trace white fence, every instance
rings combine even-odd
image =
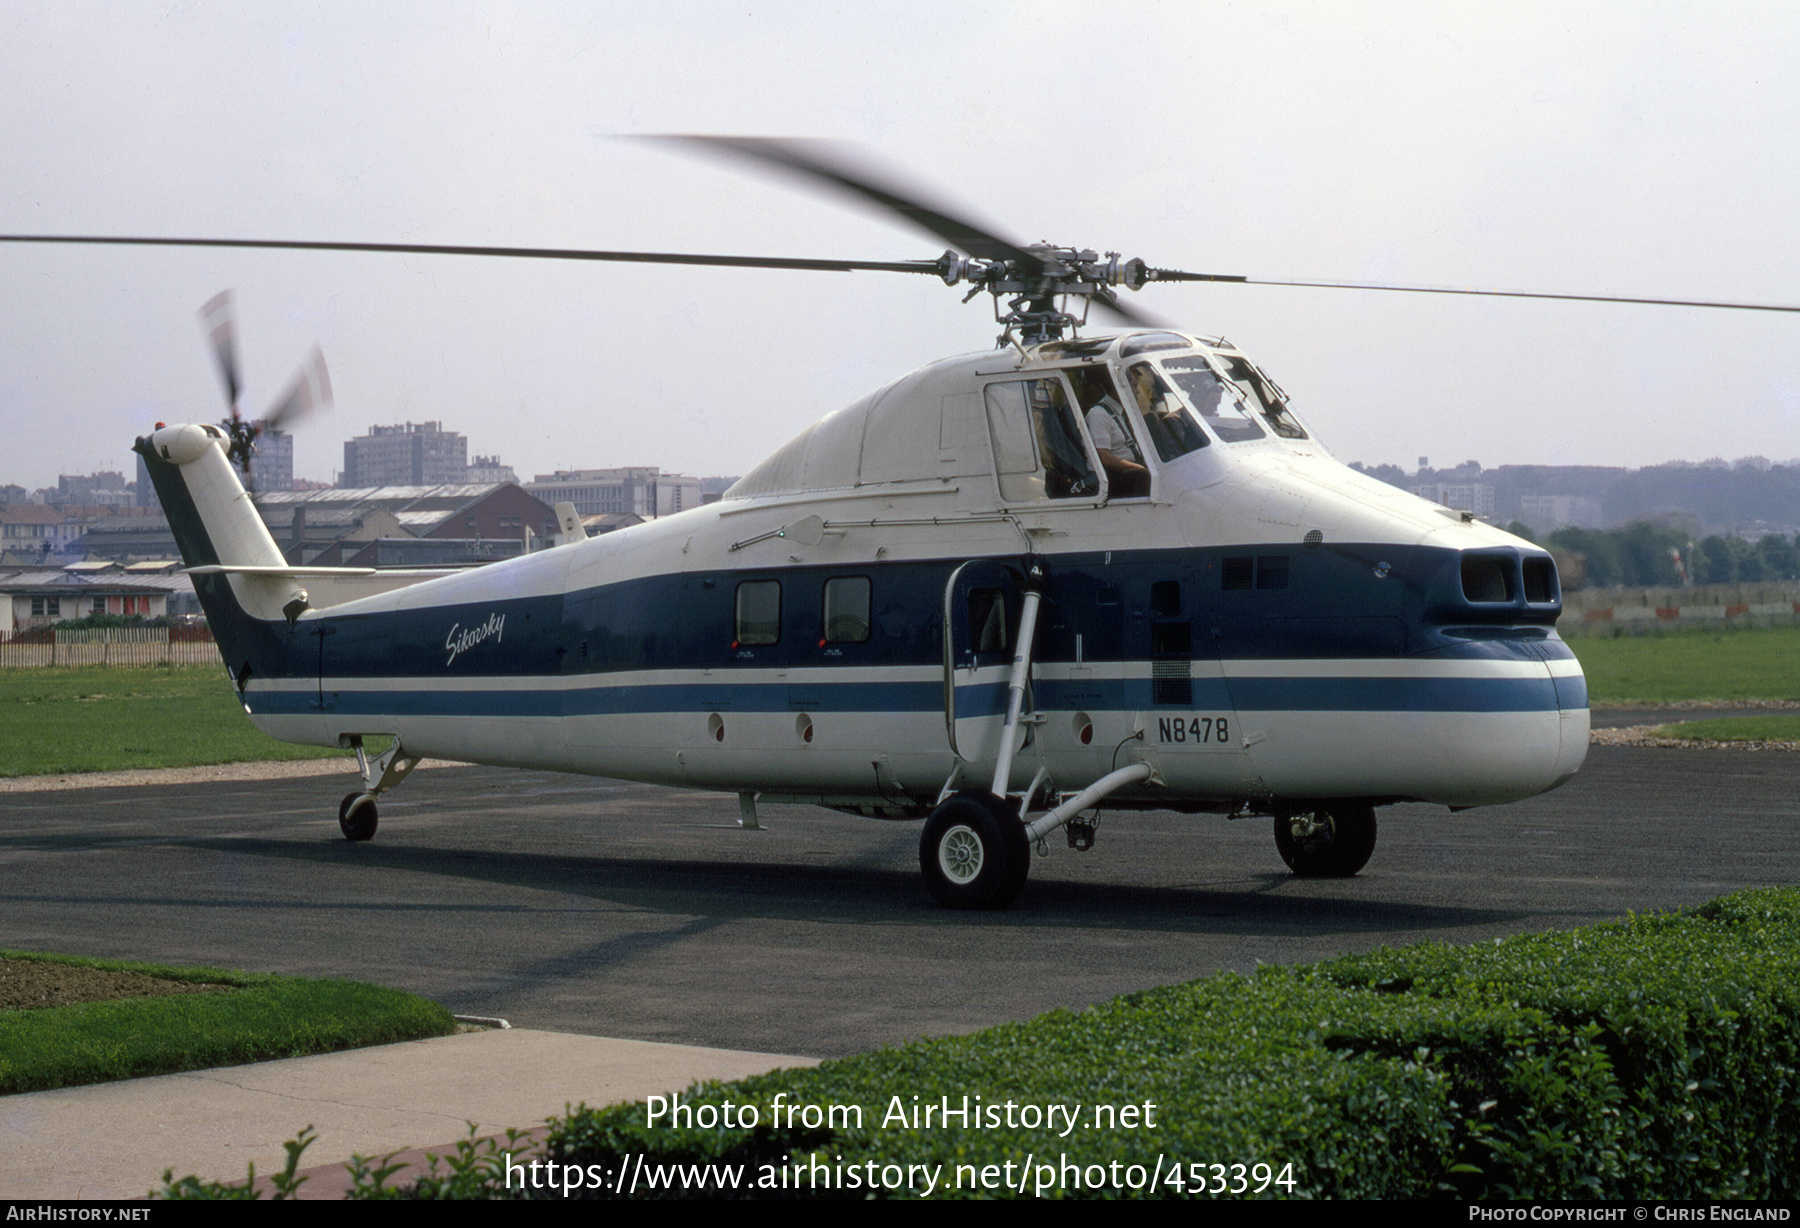
[[[0,643],[0,668],[64,666],[96,666],[199,665],[219,664],[221,658],[216,644],[209,639],[172,638],[168,627],[119,627],[55,631],[47,643],[33,636],[23,641],[17,639]]]
[[[1800,583],[1780,583],[1699,585],[1683,588],[1599,588],[1566,592],[1558,630],[1563,637],[1654,633],[1701,628],[1727,628],[1800,624]]]

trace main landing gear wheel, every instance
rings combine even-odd
[[[1001,909],[1007,907],[1023,888],[1029,867],[1030,846],[1022,823],[1008,805],[984,791],[971,790],[953,796],[931,813],[921,838],[920,857],[921,869],[936,901],[948,909]]]
[[[339,812],[340,827],[345,838],[350,841],[361,842],[370,840],[376,832],[378,820],[378,810],[373,796],[364,792],[353,792],[345,796],[340,803]]]
[[[1350,877],[1365,867],[1376,844],[1377,828],[1374,807],[1365,805],[1337,804],[1290,815],[1276,815],[1274,822],[1275,841],[1281,857],[1295,875],[1303,877]]]

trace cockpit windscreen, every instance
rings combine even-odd
[[[1150,362],[1140,362],[1130,368],[1127,381],[1138,404],[1145,426],[1161,460],[1166,462],[1209,445],[1208,437],[1183,407],[1164,379]]]
[[[1238,390],[1223,383],[1203,357],[1194,356],[1165,359],[1162,364],[1164,371],[1173,379],[1183,396],[1217,437],[1227,443],[1264,438],[1264,432],[1250,408],[1245,405]]]
[[[1306,433],[1288,410],[1281,390],[1240,354],[1218,353],[1216,357],[1228,380],[1237,388],[1240,401],[1251,410],[1260,413],[1265,423],[1277,436],[1287,439],[1307,439]]]

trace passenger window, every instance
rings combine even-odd
[[[969,640],[971,651],[978,654],[1005,653],[1010,646],[1004,591],[997,588],[978,588],[969,591]]]
[[[869,579],[864,577],[841,577],[827,580],[824,586],[822,623],[825,643],[866,643],[870,637],[871,588]]]
[[[1059,378],[1046,378],[989,385],[986,391],[986,408],[1001,498],[1008,501],[1098,497],[1100,485],[1081,430]]]
[[[781,593],[779,581],[750,581],[738,584],[735,596],[735,634],[734,647],[772,645],[778,643],[780,633]]]

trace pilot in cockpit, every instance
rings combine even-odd
[[[1139,406],[1147,432],[1161,460],[1167,462],[1209,445],[1206,435],[1186,412],[1163,380],[1148,363],[1138,363],[1128,371],[1128,380]]]
[[[1137,442],[1121,406],[1114,396],[1110,378],[1104,370],[1096,368],[1074,373],[1077,393],[1089,434],[1107,477],[1110,498],[1146,497],[1150,491],[1150,477]]]

